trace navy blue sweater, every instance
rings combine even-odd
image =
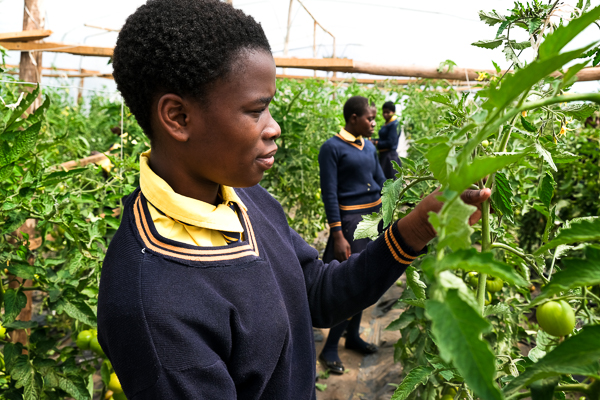
[[[382,151],[396,150],[398,145],[399,136],[398,131],[399,126],[399,122],[396,118],[396,120],[382,126],[378,132],[379,138],[377,144],[377,148]]]
[[[381,190],[386,179],[379,163],[375,146],[369,140],[364,140],[364,148],[355,143],[345,141],[341,136],[336,135],[325,142],[321,147],[318,159],[320,167],[320,180],[321,192],[327,218],[331,231],[341,230],[341,213],[368,213],[379,209],[381,202]]]
[[[123,220],[109,247],[102,270],[98,306],[98,338],[119,377],[126,396],[131,400],[152,399],[186,400],[201,399],[287,399],[302,400],[315,399],[315,351],[311,326],[330,327],[374,303],[399,277],[416,255],[404,244],[395,224],[379,239],[369,244],[366,250],[342,263],[335,261],[327,265],[318,259],[318,253],[290,228],[281,206],[260,186],[235,190],[248,209],[242,216],[247,241],[220,247],[195,247],[160,237],[154,226],[144,198],[139,189],[124,200]]]

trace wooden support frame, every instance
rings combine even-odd
[[[114,48],[109,47],[102,47],[79,45],[71,45],[63,43],[51,42],[34,43],[24,42],[12,42],[0,41],[0,45],[8,50],[23,51],[21,52],[33,51],[54,52],[85,56],[108,57],[112,57]]]
[[[26,42],[44,39],[52,35],[53,31],[49,30],[41,29],[31,30],[16,32],[10,32],[0,33],[0,42]]]

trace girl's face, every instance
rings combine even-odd
[[[361,135],[364,137],[368,138],[372,136],[374,132],[376,124],[375,120],[376,116],[376,109],[373,107],[367,107],[366,111],[360,116],[353,115],[353,120],[354,124],[353,128],[355,136]]]
[[[394,114],[394,112],[390,110],[386,109],[383,109],[382,111],[382,115],[387,123],[388,123]]]
[[[272,167],[277,146],[274,141],[282,134],[280,128],[269,113],[269,105],[276,91],[276,69],[273,57],[269,52],[243,50],[231,66],[231,70],[226,77],[218,80],[210,87],[206,101],[202,103],[188,98],[182,100],[180,109],[175,107],[171,118],[166,110],[164,119],[181,121],[173,125],[169,137],[178,139],[167,142],[168,159],[172,160],[171,168],[179,175],[174,180],[196,186],[191,192],[199,192],[223,185],[234,187],[249,187],[257,184],[262,178],[265,171]]]

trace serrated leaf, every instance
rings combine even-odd
[[[32,125],[18,135],[13,146],[11,150],[10,157],[11,161],[16,161],[20,157],[31,151],[35,146],[36,141],[41,127],[41,121]]]
[[[566,107],[561,110],[564,114],[580,121],[583,121],[592,115],[597,108],[594,104],[588,103],[577,105],[573,105]]]
[[[390,323],[385,329],[386,330],[394,331],[395,330],[401,330],[405,328],[412,322],[416,319],[415,318],[414,314],[410,313],[402,313],[399,318],[398,318]]]
[[[531,123],[521,115],[521,122],[523,126],[527,131],[532,132],[537,132],[537,129],[535,125]]]
[[[3,319],[3,324],[9,324],[13,322],[27,303],[27,297],[22,291],[13,289],[9,289],[5,291],[4,302],[5,313]]]
[[[59,376],[59,388],[66,392],[76,400],[91,400],[86,384],[82,377],[75,375],[70,375],[67,377],[63,376]]]
[[[495,39],[491,40],[487,40],[479,41],[470,44],[477,47],[490,49],[494,49],[500,46],[503,42],[505,38],[506,37],[503,37]]]
[[[537,380],[541,379],[566,374],[587,375],[596,375],[600,366],[598,362],[600,358],[600,325],[589,325],[583,327],[579,334],[568,338],[545,356],[538,362],[527,368],[523,373],[508,384],[503,390],[505,394],[509,394]]]
[[[5,328],[16,329],[27,329],[34,328],[38,326],[38,323],[35,321],[13,321],[13,322],[5,324],[4,325]]]
[[[551,154],[544,148],[538,143],[540,142],[536,142],[535,145],[536,152],[542,157],[555,172],[558,171]]]
[[[363,219],[359,223],[354,233],[354,239],[356,240],[364,238],[369,238],[373,240],[379,236],[379,232],[378,227],[382,219],[381,215],[377,213],[371,213],[373,214],[363,216]]]
[[[540,28],[543,22],[540,18],[532,18],[527,21],[527,25],[529,34],[532,35]]]
[[[5,131],[9,131],[14,129],[21,124],[22,120],[20,121],[15,121],[24,114],[27,109],[35,100],[38,96],[40,90],[39,83],[31,93],[27,93],[16,108],[12,111],[11,115],[7,121]]]
[[[83,323],[91,326],[96,328],[96,316],[90,307],[85,302],[77,300],[73,300],[62,297],[57,301],[56,306],[56,310],[59,314],[64,311],[71,317]]]
[[[528,282],[522,277],[510,266],[498,260],[494,259],[493,253],[489,252],[480,253],[473,248],[456,251],[446,255],[440,260],[433,264],[432,263],[422,264],[423,270],[430,276],[438,275],[441,271],[462,269],[482,273],[502,279],[512,285],[523,286],[527,286]],[[433,266],[434,270],[430,270]]]
[[[561,50],[573,39],[587,27],[596,21],[600,16],[600,6],[598,6],[578,18],[574,19],[567,25],[558,27],[552,34],[545,38],[539,49],[538,54],[540,60],[545,60],[550,59],[558,55]]]
[[[512,222],[514,217],[513,212],[512,198],[513,198],[512,188],[509,182],[503,173],[497,172],[494,179],[494,184],[491,198],[494,210],[501,215],[506,217],[510,221]]]
[[[447,96],[438,93],[428,97],[427,99],[434,102],[440,103],[446,105],[453,105],[452,100]]]
[[[570,85],[576,81],[577,79],[576,74],[585,67],[588,63],[588,61],[579,64],[577,64],[569,68],[567,71],[563,76],[562,80],[561,87],[564,87]]]
[[[392,400],[404,400],[421,384],[425,384],[430,376],[434,371],[432,368],[424,366],[418,366],[420,367],[413,368],[408,374],[402,381],[401,383],[396,389],[391,399]]]
[[[522,50],[531,47],[531,42],[529,41],[518,42],[511,40],[510,42],[513,49],[518,50]]]
[[[454,365],[476,395],[485,400],[503,400],[502,396],[494,381],[496,371],[495,364],[495,357],[488,344],[480,336],[491,328],[489,322],[484,319],[468,304],[460,298],[457,290],[449,290],[443,302],[432,300],[428,301],[426,307],[426,313],[432,321],[432,331],[440,351],[440,355],[443,360]]]
[[[521,63],[517,55],[512,47],[508,44],[506,44],[503,50],[503,52],[507,61],[513,63],[518,66],[521,66]]]
[[[491,157],[484,157],[478,158],[469,163],[466,162],[461,164],[458,169],[451,173],[449,177],[449,185],[450,189],[456,192],[462,192],[473,184],[477,182],[481,179],[519,160],[529,153],[523,152],[524,153],[502,155],[498,155]]]
[[[582,220],[572,223],[570,227],[562,230],[560,232],[553,240],[538,249],[534,254],[536,255],[541,254],[547,250],[563,244],[569,244],[579,242],[587,242],[600,240],[600,217],[595,217],[594,219]]]
[[[489,12],[479,11],[479,16],[481,21],[485,22],[488,25],[493,26],[506,20],[506,18],[496,13],[496,11]]]
[[[546,172],[543,177],[538,191],[538,194],[541,202],[549,209],[556,185],[554,178],[550,173]]]
[[[441,210],[438,214],[431,212],[429,214],[429,221],[437,232],[439,240],[437,245],[438,251],[445,248],[447,246],[454,251],[461,249],[467,248],[471,246],[471,239],[470,237],[474,230],[470,226],[468,222],[470,215],[475,212],[476,207],[466,204],[458,197],[454,202],[445,202]]]
[[[559,377],[548,378],[539,380],[534,382],[529,386],[531,390],[531,396],[532,400],[553,400],[554,396],[554,391],[560,380]]]
[[[2,166],[0,169],[0,183],[4,183],[6,179],[12,175],[14,167],[14,163],[10,163],[10,164]]]
[[[382,202],[382,206],[381,211],[383,218],[383,227],[384,229],[389,226],[393,219],[394,215],[394,211],[401,191],[404,185],[404,180],[400,179],[392,180],[390,179],[385,182],[383,187],[381,196]]]
[[[446,161],[452,149],[452,147],[444,143],[441,143],[431,148],[430,148],[426,154],[426,157],[429,163],[429,170],[433,175],[440,183],[445,184],[447,180],[449,172],[449,167]]]
[[[417,299],[425,299],[426,297],[425,289],[427,288],[426,284],[420,280],[419,274],[415,268],[410,265],[405,272],[405,274],[407,281],[407,285],[411,288]]]
[[[512,313],[509,306],[503,303],[497,303],[499,304],[485,306],[484,309],[483,316],[486,317],[492,315],[502,316],[505,315],[511,315]]]
[[[18,358],[22,353],[23,349],[23,345],[20,343],[12,344],[14,343],[5,343],[3,351],[4,356],[4,360],[7,371],[8,370],[12,369]]]
[[[9,372],[13,380],[17,381],[16,388],[24,388],[24,400],[37,400],[41,398],[41,392],[43,384],[41,377],[36,372],[30,360],[25,356],[19,356]]]

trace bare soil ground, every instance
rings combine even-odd
[[[402,288],[394,284],[377,303],[364,311],[361,324],[361,337],[365,340],[379,346],[378,353],[366,356],[344,348],[345,338],[341,339],[339,345],[339,355],[347,371],[342,375],[329,375],[327,379],[319,378],[318,383],[328,385],[324,391],[317,391],[317,400],[390,400],[395,388],[387,383],[399,383],[402,366],[393,362],[394,345],[400,337],[400,333],[396,331],[384,331],[390,322],[398,318],[401,310],[388,310],[402,294]],[[317,357],[324,344],[324,341],[316,342]],[[317,373],[324,371],[323,365],[317,364]],[[321,329],[325,339],[328,333],[328,329]]]

